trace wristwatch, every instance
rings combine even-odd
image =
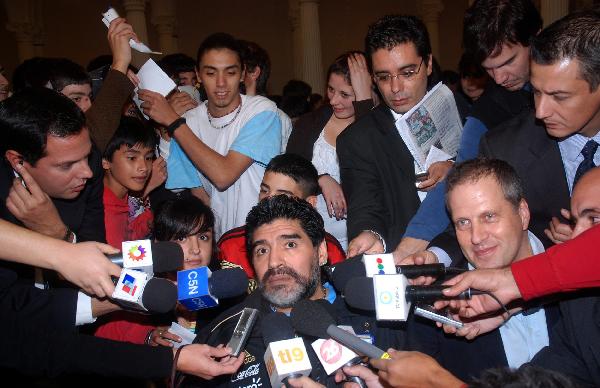
[[[179,128],[181,125],[186,124],[186,119],[182,117],[180,117],[166,127],[166,131],[170,137],[173,137],[174,135],[175,130]]]

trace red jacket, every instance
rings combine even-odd
[[[582,288],[600,287],[600,251],[599,247],[600,237],[600,225],[588,230],[573,240],[551,247],[545,252],[511,264],[511,270],[522,296],[526,300],[558,292],[575,290]]]
[[[131,219],[130,215],[129,194],[120,200],[108,187],[104,187],[103,197],[104,213],[104,218],[107,243],[120,250],[123,241],[137,240],[147,238],[150,233],[150,226],[153,222],[153,214],[149,207],[142,209],[136,209],[134,210],[144,210]]]
[[[218,257],[221,261],[225,260],[238,265],[242,266],[249,278],[255,278],[255,273],[249,261],[246,250],[246,239],[245,226],[241,226],[230,230],[224,234],[217,243],[218,251]],[[327,246],[329,264],[335,264],[345,260],[347,256],[340,244],[335,237],[327,232],[325,238]]]

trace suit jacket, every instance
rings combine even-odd
[[[533,358],[532,363],[541,367],[561,372],[581,383],[591,386],[600,386],[600,349],[598,345],[600,341],[600,293],[596,288],[576,295],[571,300],[561,302],[560,307],[562,319],[554,328],[554,336],[556,340],[550,346],[543,349]]]
[[[342,186],[348,205],[347,227],[349,241],[364,230],[375,230],[386,240],[388,252],[393,250],[400,240],[408,223],[420,205],[415,184],[416,180],[413,157],[399,135],[389,108],[384,103],[380,105],[344,130],[337,138],[337,150],[340,167]]]
[[[8,334],[0,337],[0,371],[19,379],[21,386],[28,386],[28,377],[16,375],[15,371],[29,375],[56,376],[67,373],[94,374],[109,376],[128,376],[136,378],[146,378],[167,377],[170,373],[173,356],[171,349],[150,348],[144,345],[127,344],[84,335],[77,334],[74,327],[77,298],[77,291],[70,289],[41,290],[18,282],[16,273],[0,267],[0,330]]]
[[[570,209],[570,195],[561,155],[556,139],[549,136],[546,131],[544,126],[536,120],[533,111],[527,111],[502,125],[488,132],[482,139],[480,145],[480,155],[504,160],[513,166],[521,178],[525,189],[525,195],[531,214],[529,228],[542,242],[546,248],[553,244],[547,237],[544,232],[553,216],[560,217],[560,208]]]
[[[410,350],[420,351],[433,357],[445,368],[464,381],[468,381],[479,375],[484,369],[508,366],[508,362],[499,329],[494,330],[488,333],[481,335],[470,341],[462,337],[446,334],[430,320],[417,316],[412,315],[408,322],[408,338]],[[557,304],[553,303],[545,306],[546,322],[551,345],[556,341],[552,332],[553,327],[561,320]],[[463,257],[457,262],[453,262],[452,266],[467,269],[467,260]],[[525,307],[537,308],[539,303]]]

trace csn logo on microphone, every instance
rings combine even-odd
[[[200,268],[182,271],[177,272],[178,296],[178,301],[191,311],[195,311],[200,309],[213,307],[218,305],[218,299],[211,295],[209,289],[209,279],[212,273],[208,267],[200,267]]]
[[[383,320],[406,321],[410,309],[411,303],[406,301],[406,288],[408,284],[407,278],[403,275],[399,274],[391,275],[373,275],[374,296],[376,308],[376,316],[377,320]]]
[[[391,274],[396,274],[396,269],[394,261],[392,254],[363,254],[363,262],[365,266],[366,277],[373,277],[374,275]]]
[[[151,242],[150,240],[137,240],[133,241],[126,241],[122,242],[123,268],[129,268],[152,267],[153,263],[152,257]]]
[[[147,282],[147,274],[136,270],[126,269],[122,269],[120,278],[115,286],[115,290],[112,295],[113,298],[120,300],[134,302],[138,301],[139,298],[143,291],[144,287]]]

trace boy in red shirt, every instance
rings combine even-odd
[[[143,239],[148,237],[153,218],[147,198],[130,196],[133,193],[147,193],[151,192],[150,184],[156,186],[161,184],[164,178],[154,179],[150,183],[157,142],[155,132],[138,119],[127,117],[123,117],[118,128],[106,147],[103,155],[102,166],[105,171],[103,200],[105,219],[106,239],[109,244],[120,249],[123,241]]]

